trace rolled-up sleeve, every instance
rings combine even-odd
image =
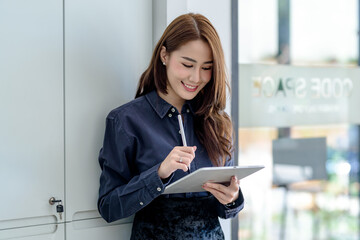
[[[106,127],[103,145],[99,155],[99,162],[102,172],[100,178],[99,196],[97,206],[101,215],[107,222],[111,222],[123,218],[130,216],[144,207],[164,191],[165,186],[158,175],[157,171],[160,164],[157,164],[147,170],[136,175],[136,169],[132,167],[135,151],[136,153],[136,142],[134,138],[129,137],[121,127],[117,120],[108,116],[106,123]]]

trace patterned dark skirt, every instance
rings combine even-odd
[[[136,213],[133,224],[131,240],[146,240],[150,239],[163,240],[189,240],[187,239],[221,240],[225,238],[219,222],[215,207],[214,197],[196,198],[165,198],[159,197],[137,213]]]

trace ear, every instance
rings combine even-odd
[[[164,46],[162,46],[160,52],[160,58],[163,63],[167,64],[168,58],[168,54],[166,50],[166,47]]]

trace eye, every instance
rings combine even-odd
[[[212,66],[208,66],[210,67],[204,67],[201,69],[206,70],[211,70],[212,68]]]
[[[190,68],[194,66],[190,65],[189,65],[182,63],[184,67],[185,66],[186,68]]]

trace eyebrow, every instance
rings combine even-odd
[[[197,61],[193,59],[188,57],[182,56],[183,59],[196,63],[197,63]],[[206,64],[213,63],[212,59],[211,61],[204,62],[204,64]]]

